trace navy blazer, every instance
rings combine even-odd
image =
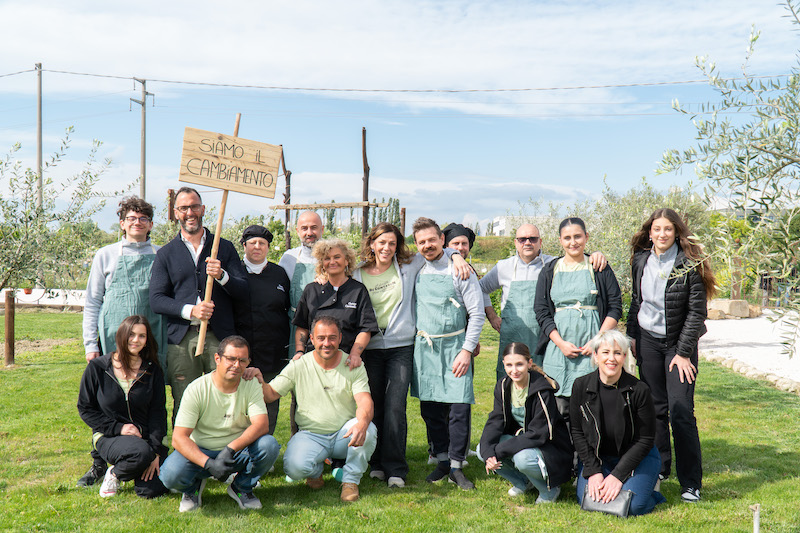
[[[187,304],[196,305],[198,296],[204,300],[206,282],[205,259],[210,256],[214,236],[205,227],[206,239],[196,267],[190,252],[178,233],[171,241],[158,250],[152,269],[149,295],[150,305],[152,310],[165,316],[168,324],[168,342],[176,345],[180,343],[189,328],[190,322],[181,317],[182,308]],[[212,290],[212,300],[215,307],[209,323],[210,328],[219,341],[235,333],[233,300],[248,298],[248,287],[246,273],[234,246],[230,241],[220,238],[217,257],[230,278],[224,287],[215,281]]]

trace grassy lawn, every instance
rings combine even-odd
[[[240,512],[219,482],[209,482],[200,513],[179,515],[177,494],[150,501],[138,499],[128,485],[117,497],[103,501],[95,489],[79,489],[73,486],[89,465],[90,430],[80,421],[75,407],[79,380],[85,365],[80,337],[81,314],[20,313],[17,317],[18,331],[30,339],[59,338],[65,343],[45,352],[17,353],[17,367],[0,372],[0,530],[21,531],[371,531],[752,531],[751,504],[761,503],[762,531],[800,531],[800,424],[800,399],[711,364],[702,365],[696,400],[704,457],[705,481],[702,504],[681,504],[677,480],[670,479],[661,486],[668,501],[649,516],[622,520],[579,511],[572,486],[564,486],[559,502],[549,506],[534,506],[535,493],[516,500],[505,495],[509,485],[497,476],[488,477],[477,459],[472,457],[466,472],[476,482],[477,490],[464,493],[449,483],[428,484],[423,480],[428,471],[425,432],[416,399],[409,400],[409,460],[411,467],[406,490],[390,490],[383,484],[365,477],[361,485],[362,499],[354,504],[340,504],[338,484],[326,474],[326,487],[318,492],[284,481],[280,458],[275,473],[265,477],[256,492],[266,507],[260,512]],[[479,438],[490,406],[497,336],[485,330],[482,345],[483,355],[476,359],[476,404],[473,411],[473,449]],[[282,410],[275,438],[284,446],[288,437],[286,410]]]

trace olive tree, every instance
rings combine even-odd
[[[100,176],[109,168],[110,160],[97,161],[97,153],[101,143],[94,140],[87,161],[80,172],[55,182],[50,173],[64,158],[69,147],[72,128],[68,128],[59,149],[43,165],[43,190],[41,207],[37,205],[38,175],[35,170],[23,167],[22,162],[14,158],[22,146],[16,143],[0,162],[0,288],[30,286],[68,288],[81,278],[80,267],[90,259],[93,241],[103,233],[91,222],[91,218],[105,203],[94,192]]]
[[[751,34],[742,72],[737,79],[726,78],[708,58],[698,58],[697,65],[716,92],[717,99],[702,106],[698,112],[691,112],[675,101],[674,106],[679,112],[691,117],[697,129],[696,144],[683,150],[671,150],[665,153],[660,168],[661,173],[679,171],[687,167],[692,167],[705,186],[709,202],[722,206],[728,214],[748,226],[746,230],[731,224],[718,224],[714,229],[715,255],[727,264],[728,269],[769,276],[786,284],[793,291],[787,306],[778,310],[778,315],[790,319],[791,327],[785,331],[784,342],[787,348],[795,344],[798,330],[797,312],[800,307],[797,292],[800,282],[796,269],[800,239],[790,226],[800,210],[800,152],[800,72],[796,63],[786,76],[766,80],[752,76],[748,70],[749,61],[754,52],[759,33],[754,30]],[[800,25],[800,2],[786,1],[786,11],[793,24]]]

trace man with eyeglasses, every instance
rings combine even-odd
[[[166,353],[166,327],[160,315],[151,310],[148,296],[151,277],[151,270],[158,247],[152,243],[149,237],[152,229],[153,206],[139,197],[125,197],[119,204],[118,213],[122,235],[121,240],[100,249],[94,256],[87,284],[83,320],[83,338],[87,362],[103,354],[107,354],[116,350],[115,335],[122,321],[130,315],[143,315],[147,317],[159,346],[159,358],[164,364]],[[78,481],[77,486],[90,486],[105,476],[106,464],[95,450],[92,450],[93,465]]]
[[[267,411],[260,384],[254,380],[246,381],[241,378],[250,361],[248,343],[242,336],[232,335],[219,342],[219,352],[214,354],[216,367],[214,371],[195,380],[187,387],[175,421],[172,439],[174,452],[167,457],[160,470],[160,479],[166,487],[182,493],[179,511],[185,512],[198,510],[202,503],[202,494],[209,476],[224,482],[231,474],[236,474],[227,489],[227,494],[243,509],[259,509],[263,506],[253,492],[259,479],[272,467],[278,455],[280,446],[272,435],[268,434],[269,426]]]
[[[500,333],[497,369],[497,380],[506,375],[503,365],[502,356],[505,346],[511,342],[522,342],[532,349],[537,345],[540,329],[533,309],[537,283],[540,272],[554,257],[542,252],[542,241],[539,230],[534,224],[524,223],[517,229],[514,242],[516,251],[515,256],[499,261],[480,281],[481,290],[488,296],[484,299],[486,316],[493,328]],[[496,313],[489,300],[488,295],[496,290],[502,288],[501,312],[502,320]],[[596,251],[589,259],[596,270],[602,270],[607,263],[602,253]],[[532,355],[532,360],[541,367],[541,356]]]
[[[248,285],[245,273],[234,245],[226,239],[220,239],[217,259],[210,258],[214,235],[201,224],[205,209],[198,191],[189,186],[177,190],[174,211],[181,228],[177,235],[158,251],[153,265],[149,299],[152,310],[166,316],[168,331],[168,343],[166,355],[166,378],[171,387],[174,404],[173,413],[177,413],[186,387],[195,379],[213,370],[215,366],[214,356],[220,340],[235,333],[233,300],[248,298]],[[196,357],[195,353],[198,342],[200,324],[203,319],[209,320],[203,353]],[[211,301],[204,302],[207,275],[214,278]]]

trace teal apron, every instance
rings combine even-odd
[[[473,369],[471,364],[466,375],[458,378],[453,375],[452,366],[463,346],[466,334],[467,314],[464,306],[458,303],[452,277],[448,268],[448,275],[434,274],[418,274],[415,286],[416,304],[417,336],[415,341],[411,387],[411,395],[425,401],[474,404],[473,381]]]
[[[551,299],[556,309],[554,317],[556,328],[561,337],[577,346],[583,346],[600,330],[600,318],[596,307],[597,289],[589,269],[572,272],[555,272],[550,293]],[[560,385],[556,396],[570,397],[574,380],[593,371],[590,356],[580,356],[570,359],[551,341],[547,346],[543,363],[543,370]]]
[[[316,276],[315,270],[316,263],[301,263],[298,256],[294,269],[290,285],[290,303],[289,318],[291,326],[288,347],[288,358],[291,359],[296,354],[295,343],[295,338],[296,326],[292,323],[296,309],[305,288],[309,283],[313,282]]]
[[[540,329],[533,307],[536,293],[537,280],[515,280],[518,262],[518,258],[514,266],[514,274],[510,284],[506,301],[501,313],[501,323],[497,371],[497,378],[500,379],[506,375],[503,364],[503,351],[510,342],[521,342],[527,345],[531,352],[535,351],[538,341]],[[541,367],[544,357],[531,353],[531,360]]]
[[[165,369],[167,345],[167,332],[166,323],[160,314],[151,311],[149,301],[149,289],[152,265],[155,259],[155,249],[151,247],[154,254],[122,255],[122,243],[120,243],[118,262],[110,285],[105,292],[98,319],[101,353],[108,354],[116,350],[115,338],[117,330],[124,319],[132,315],[144,315],[150,323],[153,334],[158,344],[158,355],[161,366]]]

